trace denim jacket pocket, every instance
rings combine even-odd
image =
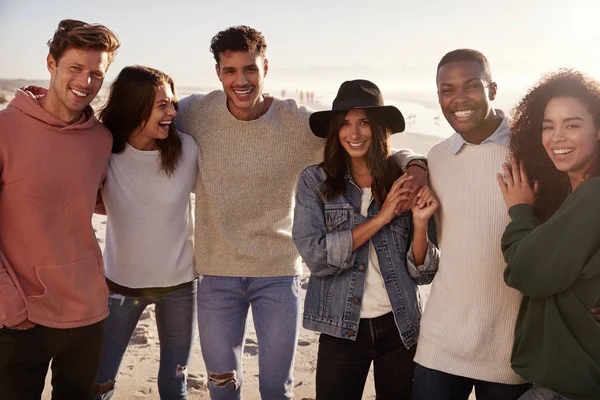
[[[395,247],[401,254],[405,254],[408,250],[409,245],[410,225],[412,215],[402,215],[395,218],[390,221],[389,225]]]
[[[349,215],[349,210],[346,208],[338,208],[340,207],[332,208],[328,208],[326,205],[325,210],[325,217],[327,232],[340,231],[347,229]]]

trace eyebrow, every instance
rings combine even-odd
[[[576,120],[584,122],[586,121],[581,117],[570,117],[564,119],[563,122],[567,122]],[[553,123],[555,121],[553,121],[549,119],[543,119],[542,123],[543,122]]]
[[[471,78],[463,82],[465,83],[462,84],[467,84],[471,83],[475,81],[480,81],[480,78],[476,77],[472,78]],[[446,82],[440,82],[440,86],[455,86],[454,84]]]

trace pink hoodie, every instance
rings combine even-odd
[[[46,89],[29,87],[18,91],[6,110],[0,111],[0,326],[15,326],[27,320],[36,324],[57,328],[73,328],[92,324],[105,318],[108,314],[107,300],[108,292],[104,278],[101,254],[91,222],[99,186],[105,174],[112,145],[112,137],[109,131],[95,119],[91,107],[86,108],[78,122],[66,124],[50,114],[41,107],[39,99],[47,93]]]

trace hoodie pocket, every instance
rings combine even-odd
[[[44,290],[42,295],[28,297],[30,315],[49,321],[61,323],[84,322],[91,319],[96,318],[107,311],[108,291],[104,277],[100,272],[100,266],[97,256],[58,266],[41,266],[35,268],[37,277]]]

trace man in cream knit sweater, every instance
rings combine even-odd
[[[444,116],[457,133],[433,147],[428,156],[431,185],[440,201],[438,238],[441,252],[440,264],[422,320],[417,352],[413,400],[466,400],[474,387],[478,400],[516,400],[529,388],[511,368],[510,359],[515,324],[521,298],[520,293],[505,285],[503,275],[505,264],[500,246],[501,237],[509,220],[495,177],[508,157],[510,132],[506,116],[501,111],[492,109],[491,101],[495,99],[497,86],[492,80],[488,62],[484,55],[474,50],[462,49],[447,53],[439,63],[437,73],[438,97]]]
[[[307,122],[311,111],[292,100],[281,100],[262,94],[264,79],[268,70],[268,62],[265,57],[266,43],[261,33],[244,25],[220,32],[212,39],[211,50],[216,62],[216,71],[224,89],[204,95],[192,95],[180,102],[176,122],[178,129],[193,136],[199,144],[198,175],[196,190],[195,259],[201,279],[198,286],[198,318],[201,347],[208,374],[208,385],[213,399],[240,399],[243,378],[241,368],[247,313],[251,305],[259,346],[259,386],[262,399],[290,399],[293,394],[293,364],[299,328],[301,263],[291,238],[292,209],[298,177],[303,169],[322,160],[324,140],[313,135]],[[427,180],[421,164],[408,170],[423,185]],[[400,153],[397,161],[404,166],[417,156],[411,153]]]

